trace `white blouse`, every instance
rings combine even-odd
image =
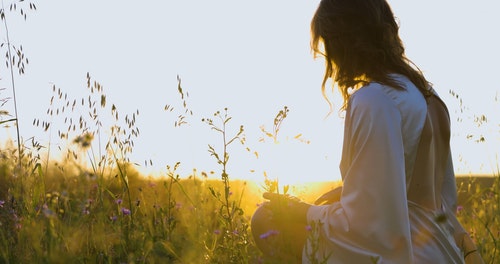
[[[359,89],[351,96],[346,111],[343,149],[340,169],[343,181],[343,189],[340,201],[329,205],[311,206],[306,217],[313,229],[303,252],[303,263],[310,263],[313,258],[320,262],[327,259],[327,263],[396,263],[400,264],[413,263],[463,263],[463,256],[456,244],[453,236],[464,232],[454,214],[456,203],[456,190],[451,155],[447,155],[446,175],[442,181],[440,205],[442,210],[429,210],[408,200],[408,192],[413,188],[411,184],[420,137],[427,117],[427,103],[420,91],[407,78],[400,75],[391,75],[406,88],[397,89],[376,83],[371,83]]]

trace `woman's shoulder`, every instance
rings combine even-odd
[[[355,91],[351,96],[348,105],[351,107],[356,108],[363,107],[361,108],[377,109],[390,107],[391,108],[397,108],[399,111],[404,113],[408,111],[415,112],[419,112],[426,111],[427,106],[425,98],[416,86],[404,76],[394,74],[393,76],[394,80],[401,84],[403,88],[402,89],[393,87],[376,82],[371,82]]]

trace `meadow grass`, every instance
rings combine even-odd
[[[120,178],[118,169],[112,170],[100,180],[90,169],[79,167],[69,162],[48,167],[43,173],[43,184],[41,172],[26,170],[23,200],[18,197],[17,179],[13,178],[14,159],[3,149],[0,165],[0,224],[0,263],[261,263],[260,255],[248,230],[251,215],[261,200],[262,187],[253,182],[237,180],[223,181],[207,177],[205,172],[197,173],[181,178],[175,171],[175,165],[160,178],[143,177],[129,164],[123,164],[127,171],[128,187]],[[477,178],[463,178],[458,181],[460,200],[458,216],[465,228],[471,233],[487,263],[497,263],[499,251],[498,241],[499,211],[499,181],[497,176],[487,185],[480,185]],[[224,193],[226,186],[230,187],[229,200],[237,202],[238,212],[232,216],[233,228],[229,228],[225,205],[214,192]],[[316,194],[321,193],[337,183],[322,183],[320,187],[300,190],[309,193],[300,196],[310,201]]]
[[[249,225],[251,215],[262,200],[261,195],[264,190],[271,191],[278,189],[277,182],[263,177],[263,186],[253,182],[230,179],[227,167],[229,160],[229,146],[238,142],[245,145],[243,125],[234,131],[228,129],[231,119],[227,109],[215,113],[211,118],[203,118],[209,129],[220,135],[223,143],[220,154],[212,144],[208,146],[209,153],[220,166],[220,178],[203,171],[181,176],[176,172],[181,163],[169,164],[161,177],[151,177],[139,174],[127,157],[133,148],[133,139],[139,137],[139,130],[135,125],[139,110],[120,120],[117,107],[107,105],[102,86],[87,74],[87,87],[91,95],[79,104],[90,113],[89,118],[66,116],[65,112],[82,113],[76,99],[71,99],[59,89],[53,88],[54,96],[47,111],[50,120],[63,117],[68,128],[57,131],[58,139],[65,142],[67,150],[62,160],[51,160],[48,154],[45,159],[40,154],[45,148],[33,139],[24,143],[19,151],[11,140],[5,143],[0,154],[0,263],[263,263],[251,234]],[[500,183],[498,174],[491,178],[461,177],[456,180],[459,197],[458,217],[473,237],[487,263],[498,263],[500,253],[498,243],[500,220],[499,197]],[[283,186],[307,202],[312,202],[314,198],[339,184],[339,182],[312,184],[308,187]],[[280,124],[286,116],[287,107],[275,117],[273,133],[267,132],[268,136],[276,139]],[[111,113],[115,122],[106,130],[101,121],[101,113]],[[32,123],[51,134],[51,123],[48,121],[36,120]],[[103,130],[111,131],[109,139],[102,139]],[[176,126],[187,120],[181,116]],[[179,79],[179,93],[183,93]]]
[[[457,214],[458,218],[461,223],[469,233],[476,243],[486,263],[498,263],[500,260],[500,247],[499,243],[500,233],[500,175],[498,172],[491,177],[482,177],[466,176],[457,178],[458,202]]]

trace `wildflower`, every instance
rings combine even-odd
[[[122,204],[123,200],[121,199],[117,199],[116,198],[115,203],[118,205]]]
[[[90,213],[90,211],[86,208],[81,212],[85,215],[89,215]]]
[[[54,216],[56,214],[46,205],[48,204],[43,204],[42,209],[42,213],[43,213],[45,217],[49,218]]]
[[[110,217],[110,219],[113,223],[114,222],[117,220],[117,216],[114,215]]]
[[[270,230],[265,233],[261,234],[259,237],[261,239],[266,239],[270,237],[275,236],[279,234],[279,231],[275,230]]]
[[[3,207],[5,203],[5,201],[4,200],[0,200],[0,208],[4,208]]]
[[[131,211],[129,209],[125,208],[121,208],[121,211],[123,215],[130,215],[131,213]]]
[[[218,229],[216,229],[215,231],[214,229],[214,234],[218,235],[222,232]]]
[[[312,231],[312,227],[310,225],[306,225],[306,228],[305,226],[306,231]]]
[[[55,216],[55,213],[51,210],[48,208],[44,208],[42,211],[45,217],[50,218]]]
[[[458,205],[456,209],[457,213],[460,213],[464,208],[464,207],[460,205],[459,206]]]

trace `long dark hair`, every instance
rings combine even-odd
[[[368,82],[373,81],[388,85],[397,89],[403,89],[402,85],[392,78],[390,73],[397,73],[405,76],[423,92],[427,92],[429,84],[422,73],[405,55],[404,47],[398,33],[399,28],[389,4],[384,0],[321,0],[311,23],[311,47],[315,56],[319,54],[324,56],[326,60],[326,68],[322,86],[322,93],[330,104],[325,92],[326,83],[330,77],[337,85],[344,99],[344,109],[349,99],[349,89],[360,87]],[[322,44],[325,49],[320,49]]]

